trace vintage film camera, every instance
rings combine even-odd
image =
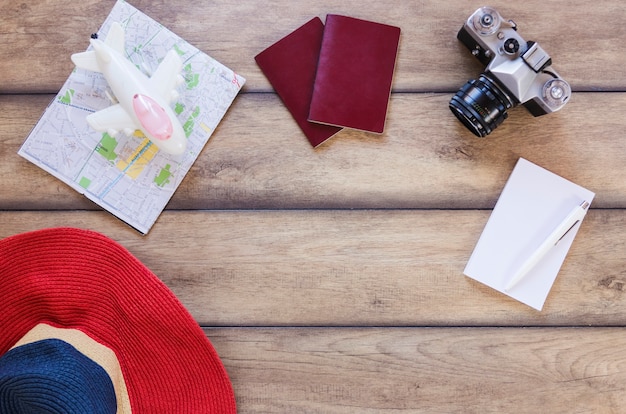
[[[531,41],[527,42],[517,33],[517,25],[511,20],[505,21],[497,11],[490,7],[481,7],[470,16],[458,33],[457,38],[487,67],[477,80],[471,80],[464,85],[449,102],[450,109],[461,122],[477,136],[483,137],[489,134],[508,117],[507,110],[522,103],[535,117],[560,110],[571,96],[571,87],[551,67],[551,57],[536,43]]]

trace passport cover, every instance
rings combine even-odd
[[[378,133],[383,133],[400,37],[400,28],[345,16],[329,14],[327,15],[308,118],[310,121]]]
[[[308,122],[309,109],[313,91],[313,86],[324,30],[324,25],[320,18],[316,17],[255,56],[255,60],[311,144],[314,148],[341,130],[341,128]]]

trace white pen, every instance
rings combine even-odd
[[[557,245],[562,238],[579,222],[584,218],[590,203],[584,200],[580,205],[576,206],[567,216],[542,243],[517,271],[505,288],[507,292],[517,284],[553,247]]]

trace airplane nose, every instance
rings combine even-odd
[[[160,140],[167,140],[172,136],[173,130],[173,125],[166,111],[153,99],[148,96],[139,94],[135,94],[133,98],[133,106],[135,113],[143,127],[150,135]]]

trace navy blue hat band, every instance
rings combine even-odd
[[[0,357],[0,412],[4,413],[27,414],[25,413],[110,414],[116,413],[117,407],[116,395],[111,379],[103,368],[69,344],[59,339],[47,339],[16,347]]]

